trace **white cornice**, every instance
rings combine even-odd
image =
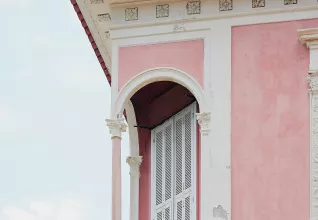
[[[306,44],[308,48],[313,49],[318,49],[318,28],[311,28],[309,29],[304,29],[298,30],[299,38],[299,39],[302,44]]]
[[[318,9],[318,5],[316,6],[309,6],[293,8],[274,9],[259,11],[253,11],[245,12],[221,14],[216,15],[192,18],[178,19],[174,20],[160,21],[147,22],[139,23],[132,23],[120,25],[112,25],[108,28],[111,30],[117,30],[134,28],[156,26],[168,24],[174,24],[182,22],[188,23],[186,22],[214,20],[225,19],[229,19],[239,17],[243,17],[257,15],[262,15],[280,13],[294,12],[307,11],[313,11]]]
[[[76,0],[77,3],[84,17],[84,19],[86,23],[87,24],[96,44],[108,70],[110,75],[111,75],[111,48],[108,47],[103,40],[101,34],[97,25],[94,21],[94,19],[90,9],[88,5],[88,2],[83,0]]]
[[[167,3],[172,3],[184,1],[186,0],[111,0],[109,4],[111,8],[120,7],[129,7],[138,6],[138,7],[142,5],[152,4]]]

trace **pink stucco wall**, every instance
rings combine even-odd
[[[307,48],[298,42],[297,29],[313,27],[318,27],[318,19],[314,20],[307,20],[234,27],[232,29],[232,216],[233,220],[279,220],[286,219],[290,220],[309,219],[309,101],[307,88],[306,75],[309,63],[309,53]]]
[[[119,90],[130,80],[135,76],[141,72],[151,68],[162,67],[172,67],[183,71],[191,75],[203,88],[204,48],[204,40],[194,40],[192,41],[187,41],[171,43],[157,44],[119,48],[119,55],[118,86]],[[150,131],[143,129],[138,129],[140,153],[143,157],[143,162],[140,168],[141,178],[140,176],[139,195],[139,220],[149,220],[151,216],[150,215],[150,199],[151,175],[150,171],[151,165],[151,136]],[[169,94],[163,96],[155,102],[152,102],[151,105],[145,103],[145,108],[141,108],[147,112],[142,112],[138,106],[134,106],[135,110],[138,109],[136,113],[138,123],[142,122],[145,123],[144,117],[152,116],[148,123],[152,124],[160,119],[166,119],[167,115],[171,115],[174,111],[187,102],[188,97],[185,97],[183,93],[178,95],[178,102],[174,95],[183,90],[177,89],[175,92],[173,88]],[[200,172],[198,172],[198,182],[200,178]],[[200,135],[197,138],[198,144],[200,140]],[[165,104],[166,108],[162,109]],[[199,152],[197,157],[200,157]],[[198,153],[199,151],[199,144],[198,146]],[[199,220],[199,214],[197,218]]]
[[[166,43],[119,48],[119,53],[118,88],[120,89],[130,80],[136,75],[141,72],[151,68],[162,67],[170,67],[179,69],[191,75],[202,87],[203,83],[203,73],[204,51],[204,40],[193,40],[191,41],[186,41],[171,43]]]

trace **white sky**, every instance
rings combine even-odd
[[[111,218],[111,141],[104,120],[109,117],[110,91],[108,83],[69,0],[44,1],[40,0],[0,0],[0,148],[0,220],[107,220]],[[129,213],[129,169],[124,157],[129,154],[127,133],[124,137],[122,165],[123,169],[123,219],[128,219]]]

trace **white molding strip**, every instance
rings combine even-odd
[[[204,19],[197,18],[195,19],[189,19],[177,20],[161,22],[156,22],[130,25],[128,26],[114,26],[110,27],[112,34],[112,40],[118,39],[133,38],[144,36],[161,35],[170,34],[170,36],[177,35],[181,32],[182,33],[188,33],[206,30],[212,30],[217,33],[218,29],[213,29],[212,26],[225,26],[223,25],[235,26],[255,24],[275,22],[279,22],[295,20],[300,20],[307,19],[318,18],[318,6],[309,6],[311,7],[292,8],[284,9],[253,12],[237,14],[238,15],[226,15],[211,17]],[[178,32],[174,31],[174,25],[182,25],[183,29]],[[164,36],[157,36],[161,38]]]

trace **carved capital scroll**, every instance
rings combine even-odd
[[[211,113],[209,112],[205,112],[201,113],[197,113],[197,119],[200,126],[200,130],[202,134],[206,134],[209,133],[210,129],[210,127]]]
[[[129,156],[126,158],[126,162],[129,164],[130,168],[131,172],[130,170],[130,175],[133,177],[140,176],[140,172],[139,169],[142,162],[142,156]]]
[[[121,136],[122,132],[126,132],[127,126],[124,122],[124,119],[113,119],[115,120],[110,119],[106,119],[107,126],[109,127],[109,133],[110,133],[112,138],[117,137],[121,138]]]

